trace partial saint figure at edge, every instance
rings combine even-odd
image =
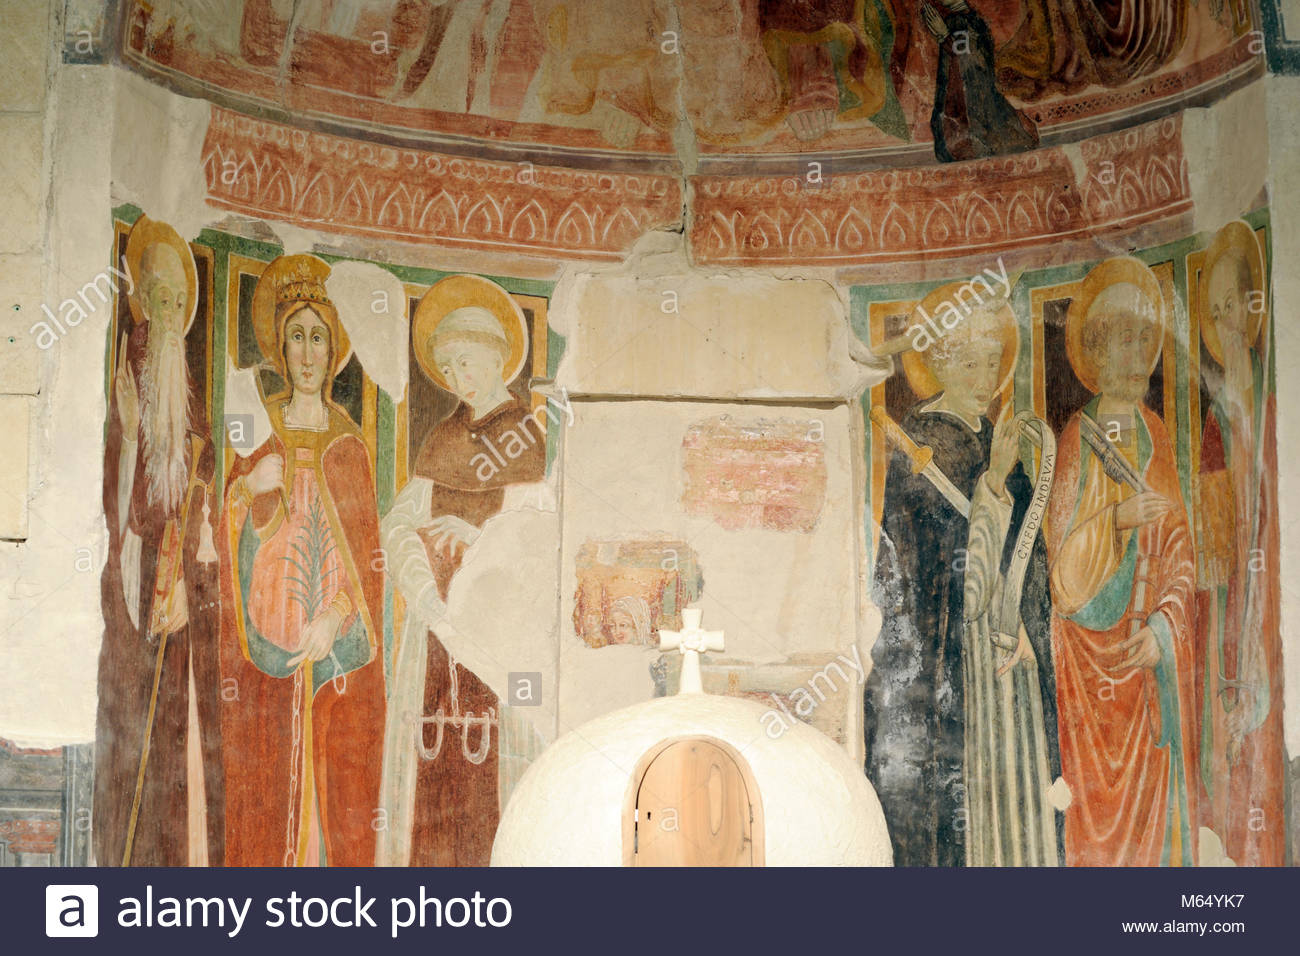
[[[1201,334],[1207,350],[1223,371],[1205,417],[1198,478],[1198,651],[1201,736],[1202,822],[1220,838],[1225,855],[1239,865],[1280,866],[1286,862],[1282,655],[1277,478],[1276,405],[1266,311],[1264,255],[1251,227],[1240,219],[1225,226],[1210,243],[1201,271]]]

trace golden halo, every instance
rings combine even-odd
[[[1011,385],[1019,348],[1019,334],[1017,321],[1009,303],[999,297],[1001,303],[994,314],[999,320],[997,331],[1002,339],[1003,348],[996,396],[1003,396]],[[928,349],[921,351],[910,350],[902,353],[902,366],[911,389],[922,400],[930,398],[943,389],[930,364],[931,356]],[[908,329],[918,325],[929,329],[920,313],[923,311],[939,325],[936,314],[946,303],[966,312],[964,304],[967,300],[958,294],[959,290],[971,288],[967,282],[952,282],[936,288],[926,295],[909,317]]]
[[[502,366],[504,383],[508,386],[520,373],[527,358],[529,342],[525,317],[519,305],[498,284],[479,276],[462,274],[444,277],[428,289],[418,304],[412,325],[413,348],[417,361],[426,376],[444,390],[453,391],[427,353],[427,343],[443,319],[454,310],[469,306],[481,307],[492,313],[500,324],[510,351]]]
[[[1240,219],[1226,224],[1216,235],[1206,251],[1198,280],[1199,301],[1202,314],[1201,329],[1206,348],[1221,367],[1224,363],[1222,347],[1209,297],[1209,279],[1214,266],[1225,253],[1236,251],[1244,256],[1249,268],[1253,289],[1264,293],[1264,275],[1263,254],[1255,233],[1247,223]],[[1252,324],[1248,334],[1248,344],[1252,345],[1258,340],[1263,322],[1264,309],[1249,310]]]
[[[161,243],[171,246],[178,254],[186,275],[188,313],[183,334],[187,334],[193,323],[197,308],[197,269],[192,250],[171,225],[164,222],[152,220],[142,214],[130,230],[125,251],[126,270],[131,282],[131,292],[128,297],[129,308],[136,324],[145,324],[148,320],[144,313],[140,297],[140,291],[142,283],[141,262],[144,251],[150,246]]]
[[[306,273],[313,279],[318,280],[322,288],[331,270],[329,265],[318,257],[308,254],[281,255],[269,263],[259,278],[255,289],[252,306],[252,323],[257,342],[265,360],[271,361],[287,383],[291,385],[285,369],[281,343],[283,330],[276,328],[277,291],[282,280],[291,273]],[[305,301],[305,305],[325,305],[329,307],[316,310],[330,327],[335,353],[335,362],[332,374],[336,376],[346,365],[351,355],[350,341],[332,302],[320,303]]]
[[[1148,266],[1134,257],[1115,257],[1101,262],[1090,271],[1082,282],[1080,292],[1071,302],[1067,315],[1065,332],[1067,357],[1078,379],[1089,392],[1097,393],[1097,369],[1083,344],[1083,333],[1088,314],[1096,298],[1107,288],[1122,283],[1133,284],[1152,305],[1159,328],[1147,363],[1149,371],[1153,371],[1161,353],[1165,328],[1167,323],[1165,300],[1158,280]]]

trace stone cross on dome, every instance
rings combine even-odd
[[[676,649],[683,655],[678,694],[703,693],[700,671],[700,654],[706,651],[724,651],[724,631],[705,631],[700,626],[702,613],[700,609],[688,608],[682,610],[683,628],[679,631],[659,631],[660,649],[665,651]]]

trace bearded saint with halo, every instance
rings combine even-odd
[[[214,457],[206,408],[191,379],[185,344],[197,313],[198,276],[192,251],[171,226],[142,215],[131,228],[125,255],[132,326],[117,344],[105,450],[103,506],[109,533],[109,557],[101,580],[105,629],[99,663],[93,834],[96,859],[100,865],[222,865],[224,858],[224,819],[217,662],[217,568],[209,516],[215,508]]]

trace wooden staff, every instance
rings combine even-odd
[[[152,688],[137,778],[124,849],[122,865],[129,867],[144,784],[159,691],[161,674],[167,642],[168,633],[162,633],[159,638]],[[196,477],[203,443],[196,436],[190,435],[192,457],[189,480],[182,509],[178,553],[170,570],[168,587],[163,596],[172,595],[183,561],[189,512],[194,486],[207,487]],[[149,620],[151,626],[154,609],[151,601]]]

